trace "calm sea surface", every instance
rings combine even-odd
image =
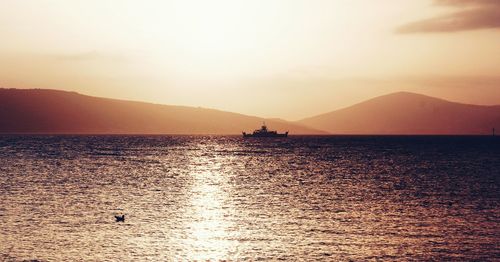
[[[87,261],[256,260],[320,260],[324,261],[395,260],[500,260],[500,137],[294,137],[283,139],[244,139],[240,137],[198,136],[0,136],[0,260]],[[125,223],[116,223],[114,215],[126,214]]]

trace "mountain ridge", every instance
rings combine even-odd
[[[367,100],[345,108],[310,117],[297,121],[298,123],[329,132],[333,134],[405,134],[410,135],[455,134],[459,135],[474,134],[489,134],[493,128],[500,129],[500,105],[492,106],[473,105],[453,102],[438,98],[409,92],[396,92]]]
[[[243,131],[248,132],[259,127],[264,120],[270,128],[281,132],[288,131],[292,134],[315,134],[406,135],[454,135],[491,134],[492,127],[500,131],[500,105],[488,106],[459,103],[425,95],[408,92],[398,92],[379,96],[345,108],[321,114],[293,122],[277,118],[264,118],[208,108],[157,104],[145,102],[96,97],[80,94],[76,92],[47,89],[28,89],[0,88],[0,133],[57,134],[239,134]]]
[[[238,134],[242,131],[250,131],[259,127],[262,122],[266,121],[271,128],[296,134],[325,134],[325,132],[305,127],[300,124],[273,120],[213,109],[195,107],[152,104],[152,103],[104,98],[84,95],[74,92],[49,89],[9,89],[1,88],[0,93],[0,133],[94,134]]]

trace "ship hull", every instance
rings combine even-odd
[[[288,136],[288,133],[278,134],[249,134],[243,133],[243,137],[248,138],[254,137],[259,138],[284,138]]]

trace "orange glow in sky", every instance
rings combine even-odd
[[[500,5],[493,1],[427,0],[402,1],[398,0],[315,0],[253,0],[249,1],[215,0],[210,1],[180,0],[169,1],[97,0],[3,0],[0,9],[0,86],[18,88],[45,88],[71,90],[91,95],[178,105],[200,106],[266,117],[278,117],[294,120],[344,107],[371,97],[395,91],[413,91],[456,101],[481,104],[500,104]]]

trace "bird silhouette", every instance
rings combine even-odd
[[[116,222],[124,222],[125,220],[125,215],[124,214],[120,216],[117,216],[115,215]]]

